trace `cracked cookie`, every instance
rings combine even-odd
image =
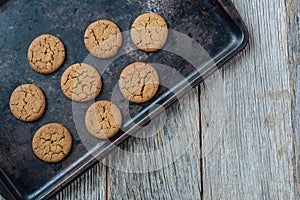
[[[107,20],[98,20],[89,25],[85,32],[84,38],[84,42],[87,49],[93,56],[103,59],[107,59],[112,57],[116,55],[118,51],[122,44],[122,36],[121,32],[119,28],[116,24],[111,21]]]
[[[119,130],[121,126],[122,122],[122,116],[121,112],[118,107],[111,102],[103,100],[96,102],[89,107],[86,113],[85,120],[86,127],[89,132],[94,136],[97,138],[102,139],[107,139],[113,137]]]
[[[80,102],[85,102],[96,98],[99,94],[101,90],[102,86],[101,76],[99,74],[97,70],[93,67],[87,64],[83,63],[76,63],[67,68],[63,74],[61,78],[61,88],[65,96],[72,100]]]
[[[37,72],[43,74],[49,74],[59,69],[59,68],[62,64],[65,58],[65,49],[63,44],[61,40],[56,37],[49,34],[44,34],[37,37],[37,38],[33,40],[28,49],[28,61],[32,69],[33,69]]]
[[[131,102],[136,103],[143,103],[148,101],[153,98],[157,91],[159,86],[159,77],[157,72],[154,67],[148,64],[141,62],[136,62],[127,66],[121,73],[119,81],[119,87],[122,94],[125,98]]]
[[[41,89],[35,85],[33,84],[24,84],[19,86],[13,91],[13,92],[10,98],[10,109],[13,115],[18,119],[25,122],[31,122],[35,121],[41,117],[45,110],[46,103],[46,99]]]
[[[153,13],[144,13],[136,18],[132,25],[131,30],[131,38],[136,47],[146,52],[153,52],[157,51],[162,48],[165,43],[167,39],[168,33],[168,27],[166,22],[160,15]]]
[[[32,149],[35,155],[40,159],[46,162],[53,163],[59,162],[60,161],[66,157],[69,153],[71,149],[72,145],[72,138],[71,134],[67,128],[61,124],[55,123],[51,123],[43,126],[38,129],[35,134],[32,140]]]

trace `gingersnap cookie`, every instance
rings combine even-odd
[[[159,86],[159,77],[157,72],[154,67],[148,64],[141,62],[136,62],[127,66],[121,73],[119,81],[119,87],[122,94],[125,98],[131,102],[136,103],[141,103],[146,102],[153,98],[157,91]]]
[[[65,96],[72,100],[80,102],[85,102],[96,98],[99,94],[101,90],[102,86],[102,84],[101,77],[98,72],[93,66],[83,63],[76,63],[67,68],[63,74],[61,78],[61,88]]]
[[[44,34],[37,37],[37,38],[33,40],[28,49],[28,60],[31,67],[37,72],[43,74],[49,74],[59,69],[59,68],[62,64],[65,58],[65,49],[63,44],[61,40],[54,36],[49,34]]]
[[[153,52],[157,51],[162,48],[165,43],[167,39],[168,33],[168,27],[166,22],[160,15],[153,13],[144,13],[137,17],[133,23],[131,29],[131,38],[136,47],[146,52]]]
[[[89,132],[94,136],[100,139],[107,139],[113,137],[119,130],[121,126],[122,122],[122,116],[121,112],[118,107],[111,102],[103,100],[96,102],[89,107],[86,113],[85,120],[86,127]]]
[[[60,161],[66,157],[69,153],[71,149],[72,145],[72,138],[71,134],[67,128],[61,124],[57,123],[49,123],[39,128],[36,132],[32,140],[32,149],[35,155],[40,159],[46,162],[53,163],[59,162]]]
[[[17,87],[13,92],[10,99],[10,109],[13,115],[18,119],[25,122],[31,122],[35,121],[41,117],[45,110],[46,104],[46,99],[41,89],[37,86],[33,84],[25,84]]]
[[[84,42],[87,49],[92,55],[99,58],[106,59],[110,58],[116,55],[118,51],[122,44],[122,36],[121,32],[119,28],[116,24],[111,21],[107,20],[98,20],[89,25],[85,32],[84,38]]]

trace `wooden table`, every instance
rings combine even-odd
[[[52,199],[186,199],[298,199],[300,187],[299,164],[300,156],[300,70],[299,66],[300,58],[300,0],[232,0],[236,6],[249,29],[250,35],[250,42],[245,51],[228,63],[225,67],[188,94],[166,111],[164,120],[157,120],[149,125],[147,129],[140,131],[137,135],[156,133],[150,137],[142,138],[131,138],[120,147],[124,150],[137,153],[146,152],[167,147],[156,159],[143,160],[143,170],[150,171],[145,173],[129,173],[118,168],[138,170],[141,166],[140,158],[133,156],[126,161],[121,151],[114,151],[103,163],[99,163],[59,193]],[[188,144],[183,154],[178,159],[178,148],[183,148]],[[153,171],[153,166],[157,166],[160,170]],[[175,161],[168,164],[170,157]]]

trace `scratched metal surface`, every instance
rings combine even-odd
[[[87,108],[93,102],[81,103],[73,103],[64,96],[60,89],[60,78],[64,70],[70,65],[77,62],[87,62],[92,64],[101,72],[103,81],[103,89],[100,95],[96,100],[104,99],[111,100],[113,95],[112,91],[118,92],[117,85],[119,74],[126,65],[136,61],[161,64],[168,66],[181,74],[180,78],[174,80],[174,74],[168,74],[157,65],[160,77],[164,82],[179,82],[184,79],[191,79],[183,83],[188,85],[199,73],[198,68],[181,56],[163,49],[156,53],[147,53],[134,49],[130,42],[128,32],[132,23],[137,16],[145,12],[155,12],[163,16],[166,20],[170,29],[175,31],[169,37],[165,48],[176,50],[179,44],[183,46],[176,35],[176,30],[196,42],[202,47],[196,52],[190,52],[195,57],[200,58],[199,63],[205,63],[213,60],[218,61],[229,58],[227,53],[243,43],[239,26],[224,11],[221,5],[212,0],[174,0],[170,1],[164,0],[155,1],[147,4],[140,1],[123,0],[119,1],[102,0],[97,3],[90,1],[28,1],[24,0],[16,1],[11,0],[0,6],[0,78],[0,112],[0,164],[1,170],[0,177],[14,194],[16,198],[31,199],[49,196],[61,186],[62,180],[69,181],[83,171],[76,171],[86,161],[92,163],[86,146],[97,145],[104,148],[124,134],[123,130],[110,141],[97,140],[88,134],[84,125],[84,115]],[[34,133],[42,125],[51,122],[59,122],[67,126],[73,136],[73,149],[67,158],[56,164],[48,164],[37,159],[33,154],[31,148],[31,141]],[[101,61],[88,55],[83,42],[83,35],[86,28],[90,23],[99,19],[109,19],[115,22],[123,32],[125,39],[122,51],[127,53],[111,60]],[[26,56],[28,46],[34,38],[43,33],[49,33],[59,37],[65,44],[67,54],[66,59],[61,69],[51,75],[42,75],[35,72],[29,67]],[[39,86],[45,93],[47,100],[47,106],[46,111],[42,118],[33,123],[26,123],[19,121],[13,117],[9,110],[9,99],[12,92],[17,86],[25,83],[33,83]],[[173,96],[172,87],[166,87],[162,85],[152,101],[140,105],[130,104],[121,97],[116,98],[117,103],[123,112],[129,112],[128,116],[124,119],[125,131],[144,118],[153,107],[155,101],[161,104]],[[0,186],[0,193],[7,197],[9,196]],[[9,179],[12,184],[7,184]]]

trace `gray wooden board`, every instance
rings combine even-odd
[[[300,102],[299,104],[300,96],[300,84],[299,77],[300,69],[299,71],[300,61],[299,57],[300,53],[300,25],[299,20],[300,6],[300,2],[296,0],[287,0],[286,3],[288,18],[287,23],[288,21],[288,32],[289,56],[290,66],[291,78],[292,108],[293,129],[294,133],[294,164],[295,168],[294,169],[294,175],[296,183],[295,188],[296,192],[298,190],[297,194],[297,198],[300,199],[300,176],[299,172],[300,166],[300,124]]]
[[[220,72],[223,83],[215,85],[215,90],[219,91],[218,96],[211,98],[211,93],[203,87],[201,96],[202,130],[203,140],[217,131],[223,131],[221,135],[210,152],[204,157],[203,182],[204,199],[295,199],[295,190],[293,170],[293,134],[291,116],[291,104],[290,81],[286,19],[286,9],[284,0],[271,1],[267,0],[257,0],[253,1],[243,0],[233,0],[236,6],[248,26],[250,33],[250,43],[247,49],[238,57],[234,59]],[[216,99],[222,99],[223,105],[220,109],[224,110],[224,115],[218,115],[222,118],[217,117],[208,108]]]

